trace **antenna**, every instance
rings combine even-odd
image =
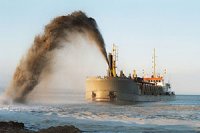
[[[164,69],[163,76],[164,77],[167,73],[167,69]]]
[[[153,58],[153,77],[156,77],[156,56],[155,49],[154,47]]]
[[[142,68],[143,78],[145,78],[145,70],[143,69]]]

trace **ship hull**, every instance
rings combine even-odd
[[[148,93],[144,94],[143,90],[138,83],[132,80],[133,79],[123,78],[88,78],[86,81],[86,99],[90,101],[105,102],[121,102],[119,101],[126,102],[149,102],[164,101],[173,100],[175,99],[175,95],[167,95],[164,93],[162,88],[156,89],[144,88],[146,89]]]

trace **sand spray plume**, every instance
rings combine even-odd
[[[62,49],[64,45],[61,45],[63,40],[67,42],[73,38],[69,38],[71,33],[78,33],[86,35],[89,39],[91,41],[95,42],[96,45],[102,54],[108,64],[108,62],[107,55],[103,38],[102,38],[101,34],[98,29],[97,25],[94,19],[92,18],[87,17],[83,12],[79,11],[66,16],[62,16],[58,17],[53,20],[45,27],[44,33],[45,34],[36,36],[34,42],[32,46],[28,51],[27,55],[21,59],[20,63],[17,67],[10,85],[7,89],[5,93],[5,95],[12,99],[14,101],[21,101],[25,100],[26,96],[30,93],[39,82],[39,79],[41,75],[41,73],[51,65],[51,60],[54,53],[53,51],[57,49]]]

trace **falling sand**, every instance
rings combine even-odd
[[[21,59],[20,63],[17,67],[12,80],[9,87],[6,89],[5,94],[8,97],[13,101],[18,102],[23,102],[26,98],[29,93],[39,84],[41,77],[45,75],[45,72],[49,73],[52,65],[52,60],[57,51],[67,47],[64,45],[69,45],[71,41],[76,34],[80,34],[84,37],[87,37],[90,42],[95,42],[91,44],[95,44],[100,51],[107,62],[108,62],[107,57],[104,41],[99,31],[96,23],[94,19],[86,16],[83,12],[79,11],[66,16],[59,16],[52,20],[49,24],[45,26],[44,34],[36,36],[34,42],[32,46],[28,51],[27,55]]]

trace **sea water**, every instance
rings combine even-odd
[[[177,95],[176,100],[172,101],[148,102],[128,104],[126,105],[121,105],[106,103],[100,103],[88,102],[83,99],[81,102],[70,102],[63,104],[44,105],[32,104],[22,104],[4,105],[0,105],[0,121],[11,121],[23,122],[28,129],[35,130],[46,128],[51,126],[66,125],[73,125],[79,128],[82,132],[108,133],[112,132],[143,133],[179,133],[200,132],[200,96],[182,95]]]

